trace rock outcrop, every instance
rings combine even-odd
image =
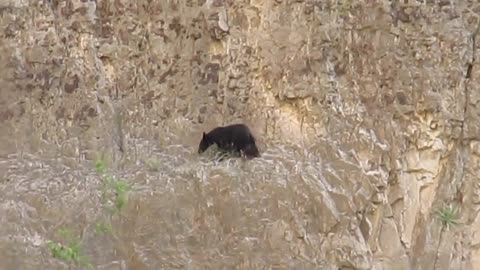
[[[210,172],[212,184],[219,183],[218,189],[205,185],[204,196],[226,191],[237,195],[212,197],[217,212],[204,212],[205,219],[219,219],[227,223],[193,228],[200,234],[217,232],[220,240],[245,230],[245,235],[228,254],[235,257],[236,266],[252,269],[269,266],[335,269],[477,269],[480,262],[480,185],[476,176],[480,161],[479,87],[475,80],[480,76],[476,38],[480,23],[478,12],[480,5],[471,1],[345,1],[290,0],[262,1],[199,0],[167,1],[97,0],[41,1],[12,0],[0,2],[0,126],[0,157],[5,159],[15,153],[33,153],[46,159],[61,157],[65,165],[74,170],[82,161],[94,160],[99,152],[108,153],[117,162],[136,159],[136,141],[145,139],[161,147],[180,144],[195,148],[202,132],[214,126],[241,121],[251,126],[265,150],[285,145],[295,146],[295,154],[291,154],[299,163],[283,163],[286,185],[267,182],[269,201],[247,204],[220,179],[223,174]],[[268,209],[294,209],[298,211],[269,217],[276,220],[264,226],[262,238],[247,238],[248,229],[227,222],[230,218],[252,223],[269,213],[247,212],[256,205]],[[189,259],[199,263],[203,257],[172,256],[166,269],[185,266]],[[262,262],[261,255],[244,255],[249,250],[269,250],[271,257]],[[194,235],[185,240],[188,246],[201,248],[202,238]],[[228,266],[220,257],[213,261],[202,261],[217,269]],[[7,186],[8,170],[0,166],[0,181]],[[258,174],[250,173],[251,179],[264,179],[270,172],[260,170]],[[311,193],[297,193],[302,186]],[[235,200],[242,201],[243,210]]]

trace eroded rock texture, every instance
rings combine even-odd
[[[162,193],[151,209],[148,199],[137,199],[134,206],[149,209],[120,224],[126,248],[111,260],[124,260],[129,269],[175,269],[190,266],[194,269],[238,267],[244,269],[412,269],[476,269],[480,262],[480,186],[477,175],[480,166],[479,113],[480,90],[476,81],[480,77],[475,40],[479,22],[480,5],[474,1],[304,1],[150,0],[46,1],[12,0],[0,2],[0,157],[6,160],[23,153],[31,153],[42,159],[56,160],[71,170],[80,169],[82,162],[94,160],[98,153],[108,153],[118,168],[140,160],[139,141],[146,141],[163,149],[180,144],[195,152],[200,133],[214,126],[242,120],[251,126],[267,155],[289,156],[290,161],[273,159],[246,170],[239,180],[221,171],[198,169],[181,175],[169,170],[182,164],[165,164],[160,179],[186,177],[182,184],[162,183],[176,193]],[[2,197],[16,201],[13,171],[36,177],[19,168],[1,163]],[[16,257],[19,253],[0,255],[10,268],[30,269],[28,264]],[[456,209],[455,224],[447,227],[440,218],[449,205]],[[137,246],[149,243],[146,237],[154,237],[161,246],[149,253]],[[7,223],[11,205],[4,198],[1,214]],[[141,231],[159,212],[164,214],[157,225]],[[13,220],[1,233],[13,232],[17,223]],[[184,210],[166,210],[183,200]],[[2,250],[15,244],[3,239]],[[183,220],[182,226],[171,227],[177,218]],[[63,203],[81,200],[74,196]],[[287,144],[294,149],[280,152]],[[198,162],[189,155],[185,162]],[[135,179],[150,179],[137,173]]]

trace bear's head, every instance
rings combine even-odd
[[[204,132],[203,133],[202,139],[199,145],[198,152],[200,154],[202,153],[209,147],[214,143],[212,139]]]

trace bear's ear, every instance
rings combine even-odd
[[[207,137],[205,132],[203,132],[202,138],[205,139]]]

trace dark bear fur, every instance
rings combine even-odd
[[[246,125],[242,124],[234,124],[228,126],[215,128],[206,134],[207,133],[203,132],[203,136],[198,149],[198,153],[201,154],[213,144],[215,144],[222,150],[226,151],[233,152],[249,159],[260,156],[259,151],[255,143],[255,139]]]

